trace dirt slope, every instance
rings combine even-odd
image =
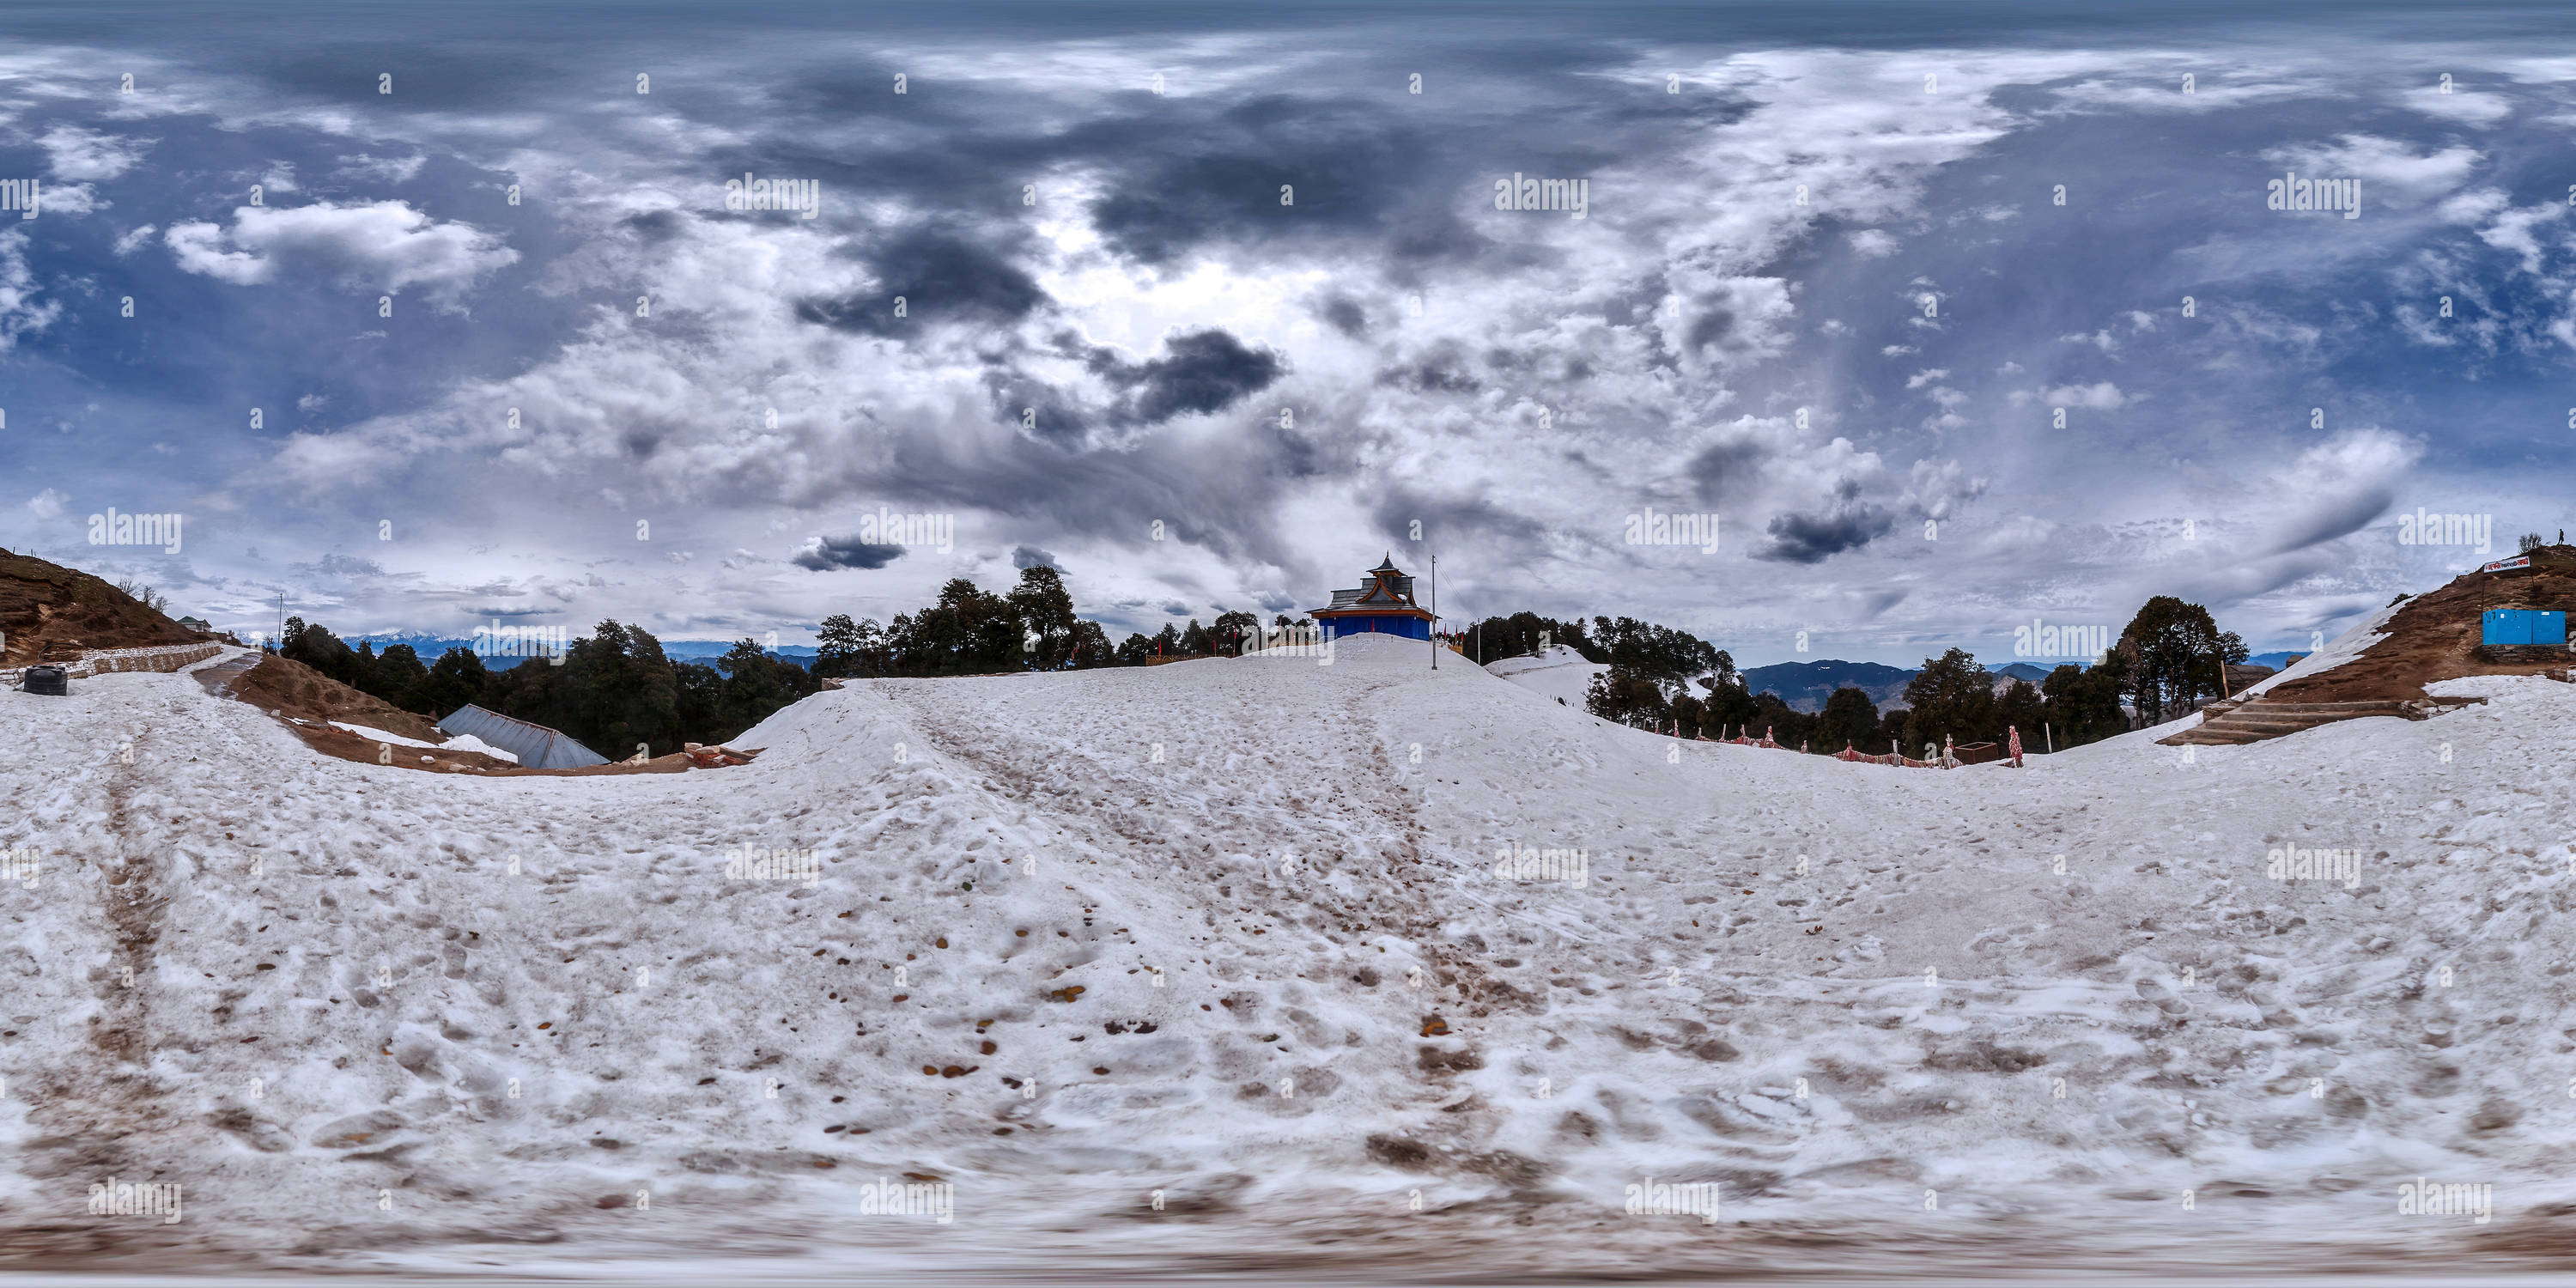
[[[2526,661],[2483,660],[2474,654],[2481,638],[2481,612],[2488,608],[2576,609],[2576,546],[2558,545],[2533,550],[2531,568],[2495,573],[2467,572],[2439,589],[2411,599],[2389,620],[2387,636],[2354,659],[2333,669],[2278,684],[2267,696],[2282,702],[2325,702],[2427,698],[2424,685],[2441,680],[2489,674],[2537,674],[2566,668],[2572,659],[2564,655]]]
[[[230,696],[281,716],[298,717],[327,728],[330,720],[356,724],[435,744],[448,738],[430,720],[331,679],[298,662],[272,655],[261,658],[248,672],[229,680]]]
[[[36,661],[76,659],[85,650],[195,643],[202,638],[97,577],[26,555],[0,552],[0,632],[6,632],[5,650],[0,650],[0,665],[19,665]]]

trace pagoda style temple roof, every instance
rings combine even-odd
[[[1386,615],[1431,617],[1415,600],[1414,579],[1394,566],[1390,551],[1377,568],[1369,570],[1366,582],[1359,587],[1335,591],[1331,605],[1310,614],[1319,617],[1338,615]]]

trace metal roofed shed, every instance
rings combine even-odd
[[[501,715],[470,704],[437,722],[439,728],[452,736],[470,735],[491,746],[514,754],[522,768],[543,769],[566,769],[608,764],[608,760],[556,730]]]

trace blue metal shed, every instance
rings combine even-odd
[[[2527,645],[2564,646],[2566,642],[2565,612],[2557,610],[2490,610],[2482,612],[2482,645]]]

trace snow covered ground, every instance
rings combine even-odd
[[[383,743],[408,747],[478,753],[514,763],[518,760],[516,754],[493,747],[472,735],[458,735],[440,743],[432,743],[408,738],[375,728],[332,720],[331,726]]]
[[[60,699],[2,693],[0,919],[0,1250],[111,1267],[225,1256],[276,1266],[584,1269],[689,1253],[809,1267],[1111,1275],[1218,1269],[1393,1275],[1965,1267],[2393,1269],[2568,1253],[2576,1039],[2570,986],[2576,687],[2530,677],[2445,682],[2491,701],[2428,721],[2355,720],[2248,747],[2163,748],[2149,731],[2011,768],[1904,770],[1662,738],[1608,725],[1523,683],[1364,638],[1317,659],[1275,657],[1072,674],[854,684],[785,709],[733,745],[769,748],[753,765],[675,775],[478,779],[332,760],[183,674],[99,676]],[[90,1184],[182,1184],[185,1219],[85,1214]],[[1629,1186],[1718,1183],[1720,1217],[1627,1212]],[[2489,1215],[2400,1215],[2400,1184],[2488,1185]],[[2275,879],[2270,851],[2326,850],[2331,879]]]
[[[1562,699],[1567,706],[1577,711],[1584,710],[1591,681],[1610,670],[1607,665],[1590,663],[1572,649],[1559,644],[1538,655],[1498,660],[1485,667],[1489,672],[1552,699]]]

